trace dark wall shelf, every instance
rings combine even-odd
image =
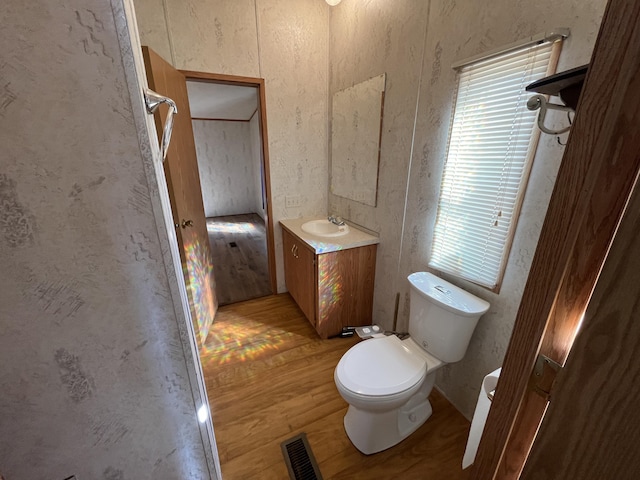
[[[565,104],[575,110],[577,105],[580,94],[588,68],[588,64],[555,74],[532,83],[526,87],[526,91],[534,92],[543,94],[559,96]]]

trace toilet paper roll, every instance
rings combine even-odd
[[[501,367],[484,377],[479,395],[470,430],[462,465],[463,470],[473,464],[491,404],[491,400],[489,400],[488,394],[493,391],[496,387],[501,370]]]

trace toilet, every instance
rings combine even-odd
[[[344,427],[349,438],[356,448],[365,454],[373,454],[394,446],[410,435],[430,417],[432,410],[428,397],[434,385],[436,371],[445,364],[459,361],[463,358],[478,320],[489,308],[489,303],[430,273],[418,272],[409,275],[410,289],[410,303],[409,336],[401,341],[396,335],[382,335],[359,342],[345,353],[335,369],[334,378],[339,393],[349,405],[344,421]]]

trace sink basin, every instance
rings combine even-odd
[[[350,230],[347,224],[339,226],[325,219],[319,219],[317,220],[312,220],[302,224],[301,229],[306,233],[322,237],[339,237],[348,234]]]

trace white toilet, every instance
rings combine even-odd
[[[334,377],[337,389],[349,406],[344,422],[346,433],[356,448],[365,454],[373,454],[394,446],[411,434],[427,420],[433,411],[427,397],[433,388],[436,370],[445,364],[459,361],[463,358],[478,320],[489,308],[489,303],[427,272],[418,272],[409,275],[410,289],[410,302],[409,337],[403,340],[394,335],[377,337],[360,342],[348,350],[340,360],[335,370]]]

